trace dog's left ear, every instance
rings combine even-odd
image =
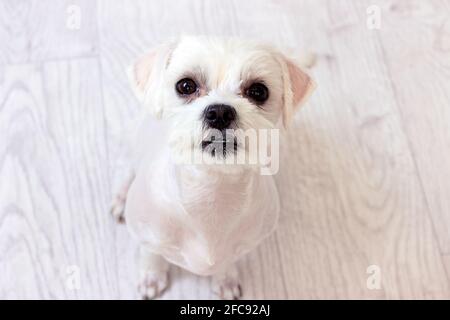
[[[290,124],[296,111],[305,103],[316,87],[315,83],[307,73],[302,69],[307,68],[300,66],[290,59],[282,55],[280,59],[280,62],[282,66],[283,76],[283,84],[284,88],[283,97],[283,103],[282,118],[284,127],[287,128]]]
[[[175,43],[166,43],[168,44],[163,44],[151,50],[139,58],[133,65],[128,68],[128,76],[134,93],[147,110],[156,117],[160,117],[162,112],[162,106],[160,102],[158,93],[162,91],[160,87],[162,84],[164,76],[164,71],[167,67],[170,60],[171,54],[175,48]]]

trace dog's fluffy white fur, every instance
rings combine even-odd
[[[233,129],[270,129],[289,124],[297,108],[307,97],[313,87],[311,79],[299,66],[272,47],[244,40],[201,37],[184,37],[179,40],[164,44],[147,53],[130,68],[130,79],[135,92],[152,120],[142,121],[137,137],[138,159],[132,178],[128,179],[119,193],[112,211],[120,219],[123,211],[130,231],[141,242],[141,295],[151,299],[162,292],[167,285],[168,262],[172,263],[199,275],[213,275],[214,290],[224,299],[240,298],[241,292],[234,264],[238,258],[248,252],[273,231],[277,223],[280,208],[278,194],[272,175],[262,175],[252,166],[243,164],[229,165],[185,164],[181,161],[193,153],[204,153],[201,146],[208,133],[203,121],[204,109],[213,104],[224,104],[234,107],[238,116]],[[244,87],[254,82],[263,82],[270,91],[268,100],[262,105],[257,105],[243,94]],[[176,82],[186,77],[195,79],[199,89],[191,98],[181,97],[175,89]],[[237,148],[236,153],[248,152],[247,147]],[[238,145],[245,145],[244,141],[236,137]],[[203,154],[213,158],[219,155]]]

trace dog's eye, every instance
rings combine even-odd
[[[249,98],[253,100],[258,103],[264,103],[269,97],[269,91],[267,87],[264,84],[260,83],[254,83],[245,91],[245,95]]]
[[[189,95],[193,94],[198,90],[197,85],[195,81],[189,78],[184,78],[177,82],[176,87],[177,92],[181,95]]]

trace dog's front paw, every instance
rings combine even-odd
[[[220,299],[227,300],[236,300],[242,298],[242,291],[240,283],[237,277],[223,276],[219,276],[217,277],[213,277],[212,288],[213,293],[217,295]]]
[[[147,300],[153,299],[159,297],[164,291],[168,286],[168,272],[160,272],[156,273],[147,273],[142,279],[138,287],[138,291],[142,299]]]
[[[112,202],[110,212],[114,219],[119,223],[125,223],[125,217],[124,213],[125,209],[126,198],[120,195],[117,195]]]

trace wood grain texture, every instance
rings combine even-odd
[[[23,1],[9,0],[1,0],[0,5],[0,64],[31,62],[50,59],[58,59],[70,57],[89,56],[94,55],[97,50],[97,41],[96,4],[95,0],[64,0],[60,1],[46,0],[27,0]]]
[[[108,298],[137,299],[136,244],[123,226],[116,226],[108,214],[112,183],[118,174],[116,155],[120,149],[123,131],[138,113],[139,107],[129,88],[124,69],[139,55],[158,43],[181,33],[241,36],[266,41],[301,52],[311,51],[318,53],[318,62],[312,73],[319,86],[310,102],[297,116],[294,127],[283,136],[280,172],[276,178],[282,201],[282,212],[279,230],[238,264],[245,298],[336,299],[450,298],[450,243],[449,150],[449,120],[448,25],[448,1],[387,0],[363,1],[302,0],[272,1],[132,1],[80,1],[43,2],[34,1],[3,1],[0,5],[0,165],[0,298]],[[162,299],[211,299],[210,281],[173,267],[171,271],[171,286]],[[66,24],[66,9],[70,2],[82,7],[82,29],[75,31],[59,27]],[[366,23],[368,6],[374,4],[381,8],[381,30],[368,30]],[[377,265],[381,273],[381,289],[372,291],[367,286],[368,268]],[[79,290],[71,290],[68,282],[71,278],[70,266],[78,266],[81,276]]]
[[[421,186],[425,193],[427,204],[440,247],[445,253],[450,254],[450,182],[448,178],[450,174],[450,110],[449,106],[450,90],[449,74],[450,66],[450,3],[446,1],[398,1],[385,5],[386,9],[383,28],[380,33],[384,58],[389,69],[388,74],[392,81],[392,88],[398,108],[419,175]],[[416,36],[408,36],[411,32]]]
[[[107,215],[109,194],[109,181],[105,164],[107,157],[104,136],[104,114],[100,96],[96,93],[100,85],[97,60],[84,59],[73,62],[53,62],[42,64],[7,67],[1,86],[1,122],[2,141],[0,154],[1,202],[0,246],[1,250],[1,294],[3,298],[93,298],[112,297],[116,291],[109,279],[115,275],[114,245],[102,246],[112,240],[112,223]],[[66,285],[71,265],[79,266],[82,291],[69,291]]]
[[[325,280],[324,285],[314,284],[316,290],[323,290],[316,296],[345,297],[378,297],[393,298],[446,296],[448,290],[438,248],[414,164],[396,107],[396,103],[390,84],[390,79],[382,58],[382,51],[376,34],[366,28],[365,6],[358,6],[356,2],[339,2],[329,1],[325,11],[313,5],[311,13],[304,16],[315,18],[310,22],[319,21],[326,31],[316,37],[329,44],[324,64],[319,63],[314,73],[321,86],[310,104],[298,118],[301,122],[297,130],[292,132],[289,140],[293,143],[289,149],[298,151],[298,161],[302,161],[303,165],[282,166],[288,172],[286,179],[294,171],[300,171],[297,182],[282,184],[288,188],[297,185],[300,189],[291,196],[299,202],[305,225],[310,223],[310,229],[299,229],[307,235],[311,230],[319,230],[317,236],[324,248],[313,246],[307,261],[320,255],[325,262],[320,278],[316,268],[313,276],[306,274],[305,279]],[[371,264],[379,265],[383,274],[383,291],[371,292],[361,285],[367,277],[366,268]],[[326,181],[315,189],[313,185],[302,188],[302,182],[310,178],[321,183],[320,177]],[[301,204],[301,196],[311,193],[313,202]],[[301,256],[308,248],[297,251],[295,256]],[[345,19],[342,23],[340,12],[345,12]],[[290,232],[291,240],[298,227]],[[297,274],[304,264],[298,263]],[[285,228],[292,227],[292,218],[289,223]],[[288,230],[277,234],[285,236]],[[298,289],[296,296],[303,294]],[[303,239],[304,243],[313,239]],[[324,194],[322,199],[316,195]],[[428,288],[426,294],[422,288]]]

